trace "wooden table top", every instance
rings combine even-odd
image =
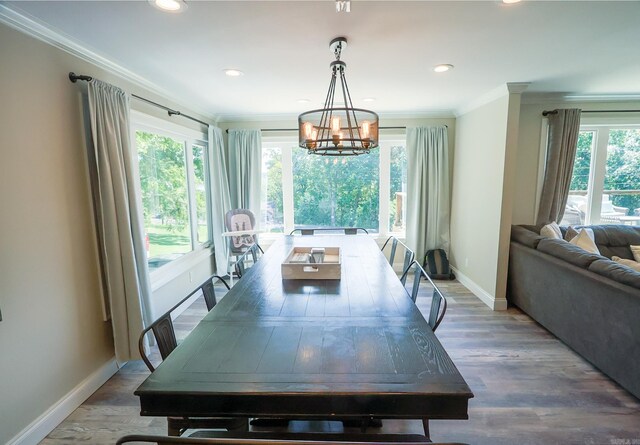
[[[222,415],[322,417],[375,415],[384,418],[467,418],[468,400],[473,394],[400,282],[372,238],[365,235],[343,236],[286,236],[274,244],[143,384],[134,393],[140,397],[142,415],[218,416]],[[339,246],[342,251],[342,280],[281,280],[281,263],[294,246],[323,247]]]

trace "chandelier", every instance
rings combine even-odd
[[[330,49],[334,53],[336,60],[330,63],[332,75],[329,87],[323,108],[309,111],[298,116],[299,146],[306,149],[312,154],[327,156],[354,156],[367,153],[378,146],[379,117],[375,112],[363,109],[354,108],[345,75],[346,63],[340,60],[342,50],[348,45],[345,37],[337,37],[330,42]],[[341,88],[344,107],[334,107],[334,102],[336,91],[336,84],[339,80]]]

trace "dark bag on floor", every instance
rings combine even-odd
[[[424,269],[431,279],[447,280],[451,280],[455,278],[454,274],[451,271],[448,259],[447,260],[446,252],[442,249],[436,249],[432,250],[428,250],[425,255],[424,262]]]

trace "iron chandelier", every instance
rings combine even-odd
[[[298,116],[299,146],[306,149],[312,154],[327,156],[353,156],[369,153],[370,150],[378,147],[379,137],[379,117],[375,112],[358,108],[354,108],[345,75],[346,63],[340,60],[342,50],[348,45],[345,37],[337,37],[330,42],[330,49],[334,53],[336,60],[330,63],[332,75],[323,109],[310,110]],[[334,107],[334,101],[338,77],[341,88],[344,107]]]

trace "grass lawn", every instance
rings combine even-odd
[[[188,253],[192,250],[191,245],[191,237],[189,227],[177,228],[170,230],[167,226],[159,225],[148,225],[146,229],[149,240],[149,245],[148,258],[155,258],[167,255]],[[200,241],[208,238],[206,225],[199,225],[198,229]]]

